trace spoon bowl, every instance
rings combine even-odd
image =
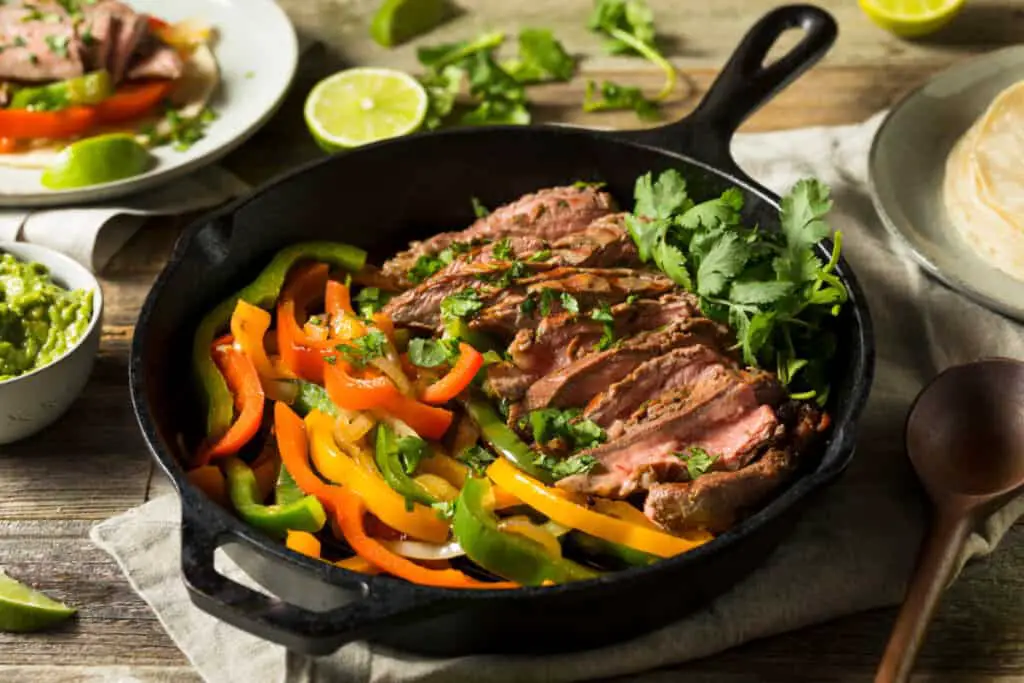
[[[1015,490],[1024,487],[1024,362],[1005,358],[991,358],[946,369],[924,388],[911,407],[905,429],[906,451],[935,508],[932,526],[875,679],[876,683],[901,683],[908,679],[929,622],[944,588],[949,582],[968,534],[983,512]]]

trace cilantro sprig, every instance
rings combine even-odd
[[[824,367],[834,352],[835,341],[825,324],[828,318],[837,316],[849,295],[834,272],[843,236],[836,232],[830,259],[824,263],[815,253],[814,246],[831,233],[824,219],[832,206],[827,185],[812,179],[798,181],[781,202],[780,231],[776,233],[743,226],[743,195],[737,188],[726,190],[720,197],[696,204],[688,194],[685,180],[677,171],[669,170],[654,179],[649,173],[639,179],[634,187],[635,211],[626,218],[627,229],[636,244],[641,261],[653,263],[680,286],[698,296],[702,312],[710,318],[732,325],[746,364],[773,369],[792,397],[826,403],[829,387]]]

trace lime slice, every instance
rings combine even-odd
[[[876,24],[898,36],[907,38],[923,36],[934,32],[946,25],[961,9],[965,0],[859,0],[860,7]]]
[[[27,632],[40,630],[65,620],[78,611],[54,600],[16,581],[0,571],[0,631],[11,632]]]
[[[448,10],[445,0],[384,0],[372,20],[370,31],[371,38],[383,47],[391,47],[405,42],[416,36],[429,31],[444,21]]]
[[[404,72],[381,68],[354,68],[339,72],[319,82],[312,90],[306,100],[304,112],[307,126],[320,146],[330,152],[357,147],[365,144],[414,132],[422,125],[428,105],[428,94],[417,80]]]
[[[152,157],[146,148],[131,135],[119,133],[87,138],[68,145],[60,153],[54,163],[43,171],[42,183],[45,187],[56,190],[80,187],[116,181],[140,174],[148,168]]]

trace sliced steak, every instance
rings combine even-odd
[[[155,79],[164,79],[173,80],[181,77],[184,71],[184,62],[176,49],[162,43],[151,34],[140,47],[137,54],[132,61],[127,71],[126,77],[130,80]]]
[[[774,433],[779,423],[773,405],[759,402],[759,394],[767,393],[761,385],[775,382],[769,375],[740,373],[724,370],[703,382],[679,403],[677,409],[645,423],[607,443],[584,452],[598,460],[598,465],[587,474],[570,476],[556,483],[560,488],[586,494],[622,498],[660,481],[677,481],[687,476],[685,462],[678,454],[687,452],[692,448],[702,448],[716,458],[714,468],[733,470],[745,463]]]
[[[584,411],[584,416],[614,434],[620,433],[621,429],[616,429],[616,423],[625,420],[650,399],[668,392],[692,388],[708,374],[722,367],[735,367],[735,360],[721,352],[722,340],[717,338],[714,345],[698,344],[676,348],[640,364],[628,375],[612,384],[589,400]]]
[[[48,1],[9,0],[0,4],[0,38],[3,48],[0,52],[0,80],[11,80],[29,82],[42,82],[67,79],[82,75],[85,71],[83,43],[76,34],[74,24],[68,12],[58,2]]]
[[[696,527],[706,528],[713,532],[723,531],[729,528],[748,510],[762,505],[770,495],[791,478],[797,469],[800,456],[827,426],[829,420],[805,403],[801,408],[796,428],[788,431],[781,443],[770,448],[755,462],[736,471],[720,471],[704,474],[694,481],[682,483],[658,483],[651,486],[644,507],[645,514],[654,522],[671,531],[677,532]]]
[[[613,212],[615,205],[613,198],[608,194],[589,187],[579,188],[570,186],[545,189],[522,197],[511,204],[500,207],[465,230],[438,234],[426,240],[412,243],[409,249],[399,254],[384,264],[382,270],[387,277],[403,278],[421,256],[436,254],[454,242],[470,242],[476,239],[495,240],[520,235],[527,235],[542,240],[553,241],[565,235],[584,229],[595,219]]]
[[[643,364],[673,350],[699,345],[705,348],[718,346],[718,325],[705,318],[692,318],[659,330],[643,332],[610,349],[587,355],[541,378],[528,388],[523,401],[523,408],[528,411],[549,407],[563,408],[584,406],[604,389],[622,380]]]
[[[637,267],[641,265],[635,244],[627,232],[624,223],[626,213],[617,213],[599,217],[583,230],[571,233],[553,242],[550,247],[552,254],[550,261],[558,265],[588,267]]]

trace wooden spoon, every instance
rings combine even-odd
[[[1024,485],[1024,362],[999,357],[954,367],[938,375],[916,398],[907,419],[905,440],[908,455],[935,507],[931,531],[919,557],[918,564],[876,676],[876,683],[906,682],[942,591],[948,585],[958,555],[975,523],[1010,498],[1009,494]]]

